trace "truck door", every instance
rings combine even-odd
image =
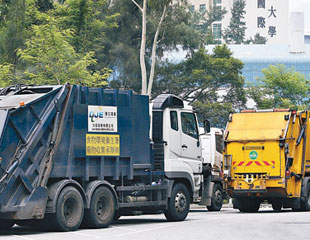
[[[178,112],[174,110],[173,110],[171,111],[170,112],[170,131],[169,129],[167,138],[170,140],[168,141],[169,147],[169,159],[176,159],[180,158],[181,153],[181,149],[180,132]]]
[[[200,171],[200,167],[201,159],[201,145],[200,147],[198,128],[195,114],[187,112],[181,112],[181,156],[183,160],[184,161],[189,165],[190,165],[193,170],[194,174],[196,171],[196,173]]]

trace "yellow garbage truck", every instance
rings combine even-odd
[[[272,109],[270,110],[244,110],[239,113],[231,114],[225,130],[224,140],[224,151],[223,174],[225,182],[225,188],[229,196],[233,198],[233,207],[243,212],[257,212],[262,202],[267,201],[271,204],[274,210],[278,211],[284,208],[291,208],[294,210],[310,210],[310,136],[309,115],[309,111],[298,111],[287,109]]]

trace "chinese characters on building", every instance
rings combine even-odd
[[[119,135],[115,135],[97,134],[86,134],[86,155],[89,156],[119,156],[120,154],[120,139]]]
[[[266,26],[266,18],[263,16],[258,16],[257,19],[257,28],[265,28]],[[271,25],[269,26],[268,27],[268,35],[272,37],[274,37],[277,33],[277,31],[276,26]],[[277,18],[276,11],[278,10],[273,6],[272,5],[268,11],[269,13],[268,18]],[[266,0],[257,0],[257,8],[267,9],[266,8]]]

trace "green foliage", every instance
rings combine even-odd
[[[70,30],[60,30],[54,23],[53,18],[50,18],[49,23],[38,25],[33,25],[32,30],[32,37],[25,42],[26,48],[23,50],[19,49],[18,54],[23,61],[29,66],[25,72],[28,82],[34,84],[63,84],[67,82],[74,84],[97,85],[99,84],[106,85],[106,81],[104,81],[108,76],[106,71],[102,74],[98,72],[92,74],[88,69],[89,66],[96,64],[96,60],[94,58],[94,54],[90,52],[84,55],[78,54],[69,41],[73,36],[73,32]]]
[[[103,0],[96,1],[92,0],[71,0],[65,1],[65,4],[49,0],[8,0],[0,2],[0,55],[1,72],[6,73],[7,66],[11,66],[12,71],[9,78],[12,83],[55,84],[62,84],[67,82],[92,86],[103,86],[107,85],[107,79],[111,74],[111,70],[103,66],[97,68],[97,53],[103,48],[102,43],[105,30],[116,26],[115,19],[116,15],[111,16],[106,13],[107,1]],[[3,63],[8,63],[13,65],[7,65]]]
[[[229,113],[234,111],[243,107],[246,101],[244,89],[244,80],[240,73],[244,65],[240,60],[233,58],[231,52],[226,45],[215,47],[212,54],[208,54],[202,48],[186,60],[178,64],[164,63],[159,69],[158,78],[159,80],[154,88],[154,95],[159,94],[162,92],[168,92],[177,95],[190,102],[197,108],[201,119],[209,119],[214,126],[224,127]]]
[[[264,75],[260,80],[260,84],[257,86],[253,86],[249,89],[248,94],[255,102],[258,109],[279,108],[296,108],[303,109],[310,106],[309,96],[310,92],[309,83],[305,76],[299,73],[294,71],[294,69],[288,69],[283,65],[278,65],[276,66],[272,65],[262,71]]]
[[[141,13],[137,6],[130,1],[114,0],[108,9],[108,13],[112,15],[116,13],[120,14],[117,21],[119,28],[107,30],[104,42],[105,47],[102,51],[100,56],[103,56],[101,63],[109,67],[115,71],[113,86],[132,89],[139,93],[141,88],[141,72],[139,62],[139,54],[141,35]],[[191,13],[188,9],[187,1],[168,1],[164,0],[158,1],[148,1],[147,24],[146,60],[147,70],[149,70],[151,62],[150,60],[151,50],[156,29],[165,4],[170,3],[167,9],[167,14],[164,21],[158,38],[157,53],[157,60],[161,59],[165,51],[176,49],[179,45],[186,49],[192,49],[197,48],[200,44],[200,33],[198,29],[194,28],[196,21]],[[142,1],[136,1],[141,5]]]
[[[228,28],[224,30],[223,38],[227,44],[240,44],[244,42],[245,35],[246,25],[243,19],[244,19],[245,12],[244,7],[245,9],[246,4],[244,0],[236,0],[238,1],[234,1],[233,7],[231,13],[232,11],[232,16]]]
[[[4,64],[0,64],[0,85],[1,89],[3,87],[9,86],[14,80],[15,79],[13,65],[11,64],[6,63]]]
[[[268,39],[262,36],[258,33],[254,35],[254,38],[250,37],[251,38],[247,40],[243,43],[248,44],[266,44],[267,40]]]
[[[96,1],[90,0],[67,0],[62,4],[55,2],[54,6],[55,6],[54,14],[58,24],[62,29],[71,29],[74,33],[72,36],[71,43],[74,47],[79,53],[84,52],[93,51],[97,51],[103,38],[105,37],[105,30],[117,27],[117,25],[115,21],[119,14],[116,13],[112,15],[105,14],[108,4],[106,0],[100,0]]]
[[[217,6],[214,6],[210,11],[200,12],[198,11],[193,13],[194,15],[195,22],[194,27],[199,31],[200,35],[200,46],[203,46],[207,44],[217,44],[217,43],[213,36],[212,31],[212,24],[217,21],[221,21],[226,13],[227,13],[227,10]]]

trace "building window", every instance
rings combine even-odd
[[[206,10],[206,4],[200,4],[199,9],[200,12],[205,12]]]
[[[213,31],[212,31],[214,39],[221,39],[222,35],[221,30],[221,24],[213,24]]]
[[[192,4],[189,8],[190,12],[194,12],[195,10],[195,6],[193,5]]]
[[[221,4],[222,2],[222,0],[213,0],[213,5],[216,6],[217,4]]]

